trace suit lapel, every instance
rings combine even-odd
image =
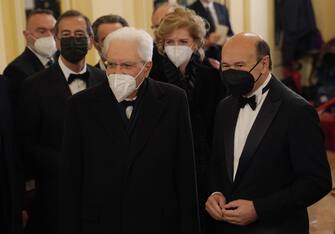
[[[128,136],[119,112],[120,112],[117,101],[114,96],[112,91],[109,86],[108,81],[105,81],[97,87],[95,95],[98,101],[96,107],[96,115],[98,119],[102,125],[109,133],[112,138],[118,141],[123,141],[124,145],[129,145],[129,138]],[[103,111],[98,110],[104,110]]]
[[[272,76],[270,85],[270,89],[268,95],[263,104],[250,131],[240,158],[239,163],[234,182],[234,184],[237,184],[248,167],[260,143],[272,122],[278,111],[279,107],[281,103],[280,95],[281,93],[278,87],[277,83],[278,81]]]
[[[238,99],[232,98],[232,109],[227,116],[227,119],[223,120],[222,119],[224,128],[221,130],[223,132],[225,141],[224,140],[225,146],[225,153],[226,167],[231,184],[233,181],[233,171],[234,151],[234,137],[235,129],[239,112],[239,108],[237,100]]]
[[[24,52],[26,55],[35,72],[41,71],[41,70],[45,69],[44,65],[41,62],[37,56],[27,47],[26,48]]]
[[[146,91],[145,91],[141,105],[139,106],[138,115],[133,131],[131,138],[131,143],[130,152],[127,164],[129,169],[132,163],[137,156],[140,155],[139,153],[143,148],[146,144],[152,134],[152,130],[153,131],[157,125],[162,114],[164,107],[163,91],[160,89],[154,81],[148,79],[148,86]]]
[[[201,16],[206,16],[204,17],[208,20],[209,19],[215,20],[211,18],[214,18],[210,15],[209,14],[206,10],[205,8],[200,1],[198,1],[194,4],[197,4],[198,14]],[[214,22],[208,22],[212,25],[214,25]]]
[[[50,68],[48,68],[50,71],[50,80],[51,78],[50,86],[57,94],[57,98],[62,98],[63,102],[67,102],[67,99],[72,95],[69,87],[67,83],[63,73],[58,63],[54,63]]]
[[[100,82],[101,84],[101,80],[100,78],[101,76],[102,75],[93,70],[91,66],[87,65],[87,71],[89,72],[89,76],[88,80],[87,85],[88,88],[93,87],[99,84]]]
[[[213,3],[216,15],[218,19],[218,23],[221,24],[223,24],[222,16],[220,6],[218,5],[214,2]]]

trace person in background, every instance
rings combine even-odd
[[[205,23],[202,18],[189,9],[179,7],[172,12],[167,14],[162,20],[158,28],[155,32],[156,45],[161,55],[162,59],[153,62],[153,68],[150,75],[153,79],[175,85],[186,91],[190,112],[195,149],[200,207],[204,207],[204,203],[207,197],[206,188],[206,172],[212,141],[212,133],[215,110],[218,103],[225,95],[225,90],[220,78],[219,72],[212,68],[203,64],[204,58],[203,46],[206,34]],[[201,212],[203,220],[206,212]]]
[[[7,81],[9,99],[12,110],[12,115],[15,120],[19,117],[17,112],[19,103],[21,86],[23,81],[28,77],[44,69],[53,63],[56,50],[55,39],[54,41],[53,32],[56,21],[52,11],[44,9],[36,9],[29,14],[26,21],[26,27],[23,33],[26,43],[25,50],[11,62],[10,62],[4,70],[4,75]],[[23,213],[26,221],[26,217],[31,215],[32,201],[35,193],[34,188],[34,181],[30,171],[24,171],[25,179],[24,209]],[[22,154],[19,150],[17,154]],[[13,124],[16,125],[15,121]]]
[[[152,65],[153,41],[150,35],[142,30],[124,27],[108,35],[103,46],[108,49],[107,58],[107,70],[108,80],[100,85],[74,96],[70,99],[66,121],[62,158],[63,166],[59,191],[60,197],[60,219],[59,234],[82,234],[86,233],[113,234],[155,233],[166,234],[199,234],[199,221],[197,205],[193,143],[187,102],[185,92],[177,87],[147,78]]]
[[[163,2],[161,3],[157,3],[152,14],[152,18],[151,19],[152,25],[151,27],[154,33],[157,29],[158,29],[159,25],[162,20],[168,13],[173,12],[178,5],[167,2]],[[163,57],[158,51],[156,43],[154,41],[153,53],[153,57],[152,59],[154,63],[161,61],[163,59],[165,59]],[[153,69],[151,74],[154,74],[155,71]]]
[[[62,14],[58,19],[55,26],[55,33],[56,45],[60,52],[58,60],[48,68],[30,77],[23,82],[20,104],[19,118],[19,136],[22,142],[24,166],[29,168],[32,172],[35,181],[36,195],[34,202],[32,215],[28,223],[27,227],[34,234],[49,234],[56,233],[58,199],[57,192],[60,154],[63,135],[63,130],[64,114],[68,98],[72,95],[85,89],[96,85],[106,79],[105,73],[98,69],[86,64],[86,55],[88,51],[93,45],[93,33],[90,22],[87,17],[75,10],[70,10]]]
[[[232,234],[249,233],[265,234],[272,233],[309,233],[309,225],[307,207],[318,201],[331,190],[331,176],[324,143],[324,138],[316,111],[308,102],[285,86],[271,74],[272,63],[269,46],[263,38],[257,34],[245,32],[238,34],[227,41],[222,50],[222,77],[226,82],[232,95],[221,101],[217,110],[214,130],[213,153],[209,168],[209,179],[210,195],[206,203],[206,209],[215,221],[213,234],[228,233]]]
[[[228,10],[226,6],[213,0],[198,0],[188,6],[188,7],[196,12],[196,13],[207,21],[209,25],[209,28],[207,32],[205,46],[204,45],[206,55],[209,59],[209,62],[214,68],[219,69],[219,62],[221,59],[221,50],[222,46],[228,37],[230,37],[234,34],[232,28],[231,24]]]
[[[156,6],[152,14],[152,16],[151,20],[152,24],[151,28],[155,31],[159,26],[159,25],[162,20],[166,15],[167,14],[174,11],[175,8],[179,6],[177,4],[173,4],[168,2],[163,2],[165,3],[161,3]]]
[[[121,16],[117,15],[109,14],[111,15],[105,15],[98,18],[92,25],[94,36],[94,45],[99,54],[100,58],[99,62],[94,66],[101,69],[104,71],[106,70],[106,65],[105,67],[106,58],[105,60],[106,54],[106,50],[104,50],[103,46],[104,40],[107,36],[109,34],[114,31],[123,27],[129,26],[127,21],[123,18]]]
[[[8,81],[10,100],[15,111],[16,110],[19,98],[21,85],[26,78],[44,69],[52,64],[54,60],[53,57],[56,51],[55,41],[53,36],[53,32],[56,21],[51,10],[38,9],[31,12],[27,18],[26,28],[23,33],[26,41],[26,49],[6,67],[4,71],[4,75]]]

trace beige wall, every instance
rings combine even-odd
[[[22,33],[25,27],[25,21],[24,4],[22,0],[1,0],[0,7],[0,25],[1,23],[0,30],[0,41],[1,39],[0,49],[2,45],[5,49],[5,54],[1,49],[0,58],[0,73],[2,73],[7,63],[8,63],[18,55],[22,52],[25,46],[25,41]]]
[[[130,25],[135,27],[142,28],[150,32],[151,19],[152,7],[153,3],[152,0],[88,0],[62,0],[61,3],[62,10],[63,12],[70,9],[75,9],[80,11],[84,14],[88,16],[92,22],[99,17],[103,15],[110,14],[117,14],[123,16],[127,20]],[[89,52],[87,60],[89,64],[94,64],[99,60],[98,55],[94,48]]]
[[[280,65],[280,53],[279,48],[275,48],[273,41],[274,36],[273,15],[273,1],[265,0],[225,0],[229,9],[233,29],[235,33],[246,31],[253,31],[260,34],[267,40],[268,40],[272,50],[275,67]],[[150,25],[151,25],[152,0],[61,0],[62,11],[70,9],[76,9],[81,11],[89,17],[93,21],[101,15],[112,13],[122,15],[133,26],[143,28],[151,33]],[[5,66],[23,50],[25,44],[22,32],[25,26],[24,5],[24,0],[0,0],[0,72],[1,74]],[[333,9],[335,9],[335,0],[312,0],[316,16],[317,24],[323,36],[326,41],[335,36],[335,31],[333,13]],[[89,53],[88,60],[89,64],[94,64],[98,58],[94,50]],[[220,2],[224,2],[224,0],[216,0]]]
[[[280,48],[275,46],[274,41],[274,5],[273,1],[265,0],[227,0],[227,4],[229,9],[232,26],[235,33],[246,31],[252,31],[260,34],[268,41],[272,51],[273,67],[273,72],[279,77],[281,77],[281,55]],[[312,0],[318,28],[319,28],[325,41],[327,41],[335,36],[334,18],[335,0]]]
[[[335,29],[334,24],[335,18],[334,13],[335,5],[335,1],[333,0],[312,0],[313,5],[315,12],[316,19],[317,25],[320,30],[323,37],[325,41],[327,41],[332,38],[335,37]]]
[[[227,5],[229,9],[231,22],[235,34],[246,31],[253,32],[260,34],[269,44],[271,48],[272,52],[272,57],[274,65],[274,73],[280,73],[276,70],[277,64],[279,67],[280,61],[280,52],[279,48],[276,48],[274,44],[274,5],[273,1],[265,0],[228,0]]]
[[[61,0],[61,4],[62,12],[71,9],[75,9],[80,11],[91,19],[92,22],[99,17],[106,14],[118,14],[124,17],[128,21],[131,26],[142,28],[150,32],[152,7],[153,3],[152,0]],[[2,52],[0,55],[0,73],[2,73],[6,65],[23,51],[25,43],[22,33],[25,27],[25,23],[24,0],[0,0],[0,48]],[[97,54],[93,48],[89,53],[88,58],[88,63],[95,64],[98,59]]]
[[[0,50],[2,55],[3,53],[3,56],[0,56],[0,75],[2,72],[2,67],[3,69],[6,65],[7,60],[5,55],[7,54],[6,48],[5,45],[5,39],[4,28],[3,24],[0,24]],[[0,22],[4,22],[4,17],[2,11],[3,13],[3,3],[4,2],[0,1]]]

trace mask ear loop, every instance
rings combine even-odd
[[[262,58],[260,59],[256,62],[256,64],[249,70],[249,74],[260,62],[261,61],[264,59]],[[262,74],[261,72],[260,74],[256,80],[253,82],[256,83],[258,81]]]
[[[144,69],[147,63],[146,61],[143,66],[139,72],[134,78],[136,80],[139,75]],[[142,79],[141,83],[137,86],[135,90],[138,90],[139,88],[142,84],[146,78],[145,78],[143,79]]]
[[[260,62],[263,58],[262,58],[260,59],[256,62],[256,63],[248,72],[250,73]]]

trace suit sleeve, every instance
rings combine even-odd
[[[76,106],[70,99],[66,115],[64,130],[64,134],[62,152],[60,157],[61,169],[60,169],[58,193],[59,197],[59,213],[58,234],[80,234],[80,218],[79,218],[81,194],[81,167],[82,163],[81,156],[81,139],[80,118],[77,117]]]
[[[217,109],[215,118],[213,131],[212,150],[209,162],[208,173],[208,187],[209,191],[208,196],[209,196],[214,192],[219,192],[223,193],[223,189],[222,186],[223,182],[219,180],[222,178],[219,176],[222,169],[221,165],[222,165],[221,161],[223,157],[222,155],[219,155],[218,151],[218,147],[220,147],[220,143],[224,142],[223,138],[222,137],[222,132],[220,135],[219,129],[221,129],[217,126],[220,126],[222,121],[221,114],[223,107],[222,109],[222,105],[220,102]]]
[[[7,84],[3,77],[0,74],[0,169],[1,191],[0,197],[3,198],[0,205],[3,210],[1,210],[2,214],[0,215],[3,219],[3,224],[14,233],[23,233],[21,218],[21,212],[23,208],[22,200],[23,194],[23,184],[22,165],[19,156],[16,152],[17,147],[15,137],[12,118],[12,113],[8,98]]]
[[[198,206],[197,191],[196,187],[195,164],[193,145],[193,140],[190,119],[187,101],[185,92],[180,101],[179,116],[179,127],[178,125],[179,133],[178,145],[179,152],[177,160],[176,180],[177,188],[177,193],[179,202],[180,214],[180,225],[181,225],[179,233],[184,234],[196,234],[200,232],[199,219]]]
[[[43,146],[39,143],[39,133],[41,128],[42,118],[42,112],[40,104],[42,98],[39,94],[39,87],[37,87],[31,79],[28,79],[23,82],[21,93],[19,113],[18,117],[19,121],[19,130],[20,140],[23,146],[23,159],[27,168],[28,172],[32,168],[42,171],[47,174],[53,174],[57,173],[58,165],[58,158],[59,152],[51,148]]]
[[[324,146],[324,139],[322,131],[319,125],[319,121],[316,111],[310,106],[306,104],[294,110],[294,116],[289,124],[288,139],[288,144],[292,167],[295,173],[295,179],[291,185],[286,188],[268,196],[255,200],[254,203],[258,216],[260,220],[269,220],[272,218],[285,216],[289,212],[294,212],[306,208],[319,200],[331,190],[331,179],[330,170]]]
[[[22,83],[22,82],[27,76],[27,74],[19,68],[15,66],[11,65],[10,65],[4,70],[4,74],[7,80],[9,93],[9,98],[15,112],[18,107],[20,98],[20,90]]]

